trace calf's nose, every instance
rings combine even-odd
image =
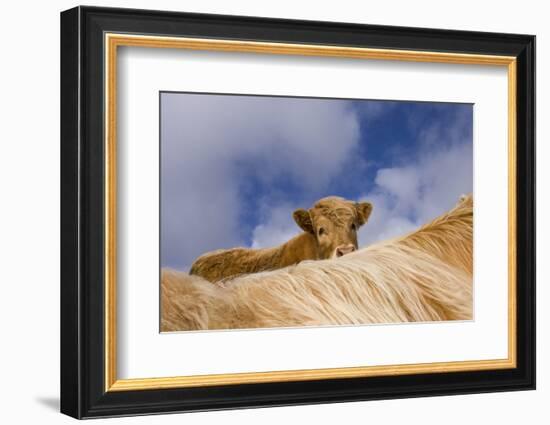
[[[353,244],[350,244],[346,245],[342,245],[336,248],[336,257],[340,257],[344,255],[348,254],[356,250],[355,246]]]

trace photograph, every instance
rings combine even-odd
[[[76,419],[287,406],[317,404],[391,400],[453,395],[482,394],[463,398],[478,404],[452,411],[470,412],[483,405],[487,413],[509,408],[503,418],[519,419],[498,393],[536,389],[537,368],[535,127],[536,111],[536,34],[543,26],[525,26],[518,10],[500,11],[505,20],[490,20],[488,11],[472,15],[466,7],[427,21],[394,6],[385,17],[335,6],[329,15],[294,4],[282,13],[257,17],[253,9],[230,9],[163,10],[77,6],[62,11],[50,34],[61,61],[53,68],[58,84],[40,84],[41,89],[59,88],[60,109],[46,115],[48,125],[60,126],[59,168],[42,154],[44,137],[36,135],[40,149],[19,155],[29,184],[17,193],[37,205],[15,209],[33,215],[42,204],[32,161],[43,162],[59,174],[60,196],[51,197],[60,209],[60,260],[50,262],[60,273],[60,290],[32,298],[60,315],[50,327],[60,336],[52,355],[58,368],[42,368],[56,380],[60,412]],[[18,140],[28,127],[43,133],[45,125],[30,126],[27,113],[11,139]],[[18,241],[29,224],[50,230],[40,216],[15,227]],[[16,106],[22,104],[20,85],[15,84]],[[387,422],[387,412],[367,414]],[[35,97],[51,103],[52,94]],[[450,410],[442,405],[437,419]]]
[[[380,324],[474,320],[473,309],[473,150],[474,105],[470,103],[353,99],[164,91],[159,93],[160,145],[160,332]]]

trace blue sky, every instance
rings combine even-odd
[[[355,200],[369,200],[374,207],[371,219],[359,232],[360,246],[403,234],[430,220],[454,205],[461,194],[473,192],[472,134],[473,106],[469,104],[275,97],[176,93],[161,93],[161,266],[186,270],[197,256],[210,250],[240,246],[260,248],[279,244],[301,231],[292,220],[292,211],[297,208],[309,208],[317,200],[331,194]]]

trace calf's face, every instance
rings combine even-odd
[[[293,214],[293,218],[301,229],[315,236],[317,242],[319,258],[324,259],[339,257],[354,251],[358,249],[357,234],[359,227],[366,223],[372,211],[372,205],[367,202],[356,203],[339,197],[328,197],[320,200],[310,210],[298,209]]]

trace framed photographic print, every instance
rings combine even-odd
[[[535,133],[535,36],[119,9],[79,7],[61,13],[61,255],[61,412],[81,418],[531,389],[535,388]]]

